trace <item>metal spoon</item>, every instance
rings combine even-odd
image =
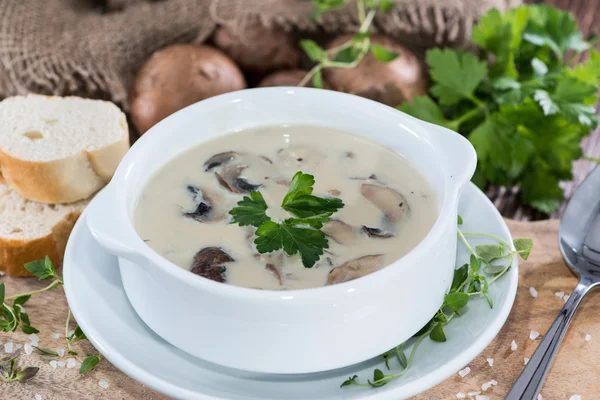
[[[562,218],[559,230],[559,246],[562,254],[571,270],[581,278],[557,318],[550,327],[533,355],[505,398],[505,400],[531,400],[535,399],[546,376],[553,359],[573,317],[577,308],[586,294],[600,283],[600,165],[592,171],[573,195]]]

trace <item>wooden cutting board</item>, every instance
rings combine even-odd
[[[524,358],[532,355],[541,338],[529,340],[529,332],[534,329],[543,335],[565,302],[554,295],[556,291],[570,293],[578,281],[563,262],[557,244],[558,220],[525,223],[508,220],[509,227],[514,237],[529,237],[534,239],[534,248],[528,261],[521,263],[519,287],[516,300],[507,322],[499,334],[487,348],[469,364],[471,371],[464,379],[457,374],[414,399],[456,399],[457,392],[481,391],[481,385],[493,379],[499,384],[482,393],[492,399],[502,399],[523,368]],[[58,367],[54,370],[48,362],[55,358],[34,353],[23,358],[24,363],[41,368],[37,376],[27,384],[13,383],[0,383],[0,399],[33,399],[36,394],[42,395],[44,400],[90,399],[117,400],[142,399],[146,400],[167,398],[129,378],[115,368],[106,360],[102,360],[97,369],[81,377],[75,368]],[[583,399],[600,399],[600,383],[597,378],[600,374],[600,315],[597,310],[600,305],[600,291],[590,293],[578,312],[557,356],[541,393],[544,399],[568,399],[575,394],[581,394]],[[54,291],[35,296],[25,305],[32,322],[40,331],[40,346],[53,349],[62,346],[63,342],[52,338],[54,331],[64,335],[64,324],[67,312],[67,305],[62,288]],[[6,283],[8,295],[42,288],[45,283],[29,278],[15,278],[1,277],[0,281]],[[0,333],[0,341],[24,344],[29,339],[22,333],[10,334]],[[81,354],[92,354],[96,351],[86,342],[83,346],[76,345]],[[529,287],[534,287],[538,293],[537,299],[531,296]],[[99,380],[105,380],[109,385],[107,389],[100,387]],[[519,347],[513,352],[510,348],[514,339]],[[486,358],[494,358],[493,366],[489,367]],[[586,334],[591,334],[591,341],[584,340]],[[0,345],[0,353],[5,350]]]

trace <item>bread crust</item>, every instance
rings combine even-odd
[[[81,211],[74,210],[68,214],[58,223],[53,227],[51,232],[46,236],[30,240],[22,239],[9,239],[0,237],[0,271],[7,273],[10,276],[32,276],[32,274],[24,268],[24,264],[35,260],[42,259],[48,256],[56,267],[61,266],[67,241],[71,231],[74,225],[81,213]]]
[[[0,149],[0,165],[2,165],[2,173],[8,185],[26,199],[49,204],[70,203],[88,198],[109,182],[118,164],[129,148],[129,137],[126,129],[122,138],[117,142],[93,151],[83,151],[63,159],[39,162],[24,160],[14,157]]]

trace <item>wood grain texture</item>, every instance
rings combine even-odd
[[[565,302],[553,294],[560,291],[569,294],[576,285],[577,280],[563,262],[557,244],[558,221],[554,220],[524,223],[508,220],[509,227],[514,237],[530,237],[536,242],[529,260],[521,263],[517,298],[506,324],[491,344],[469,364],[472,372],[464,378],[455,375],[414,399],[455,399],[456,393],[480,390],[482,384],[493,379],[499,384],[483,393],[493,399],[502,399],[523,368],[523,359],[532,355],[540,339],[533,341],[529,339],[529,332],[534,329],[543,335]],[[33,399],[35,394],[42,394],[45,400],[90,399],[116,400],[151,399],[161,400],[167,398],[152,391],[121,373],[106,360],[102,360],[96,370],[81,377],[76,369],[52,368],[48,362],[55,358],[34,354],[23,357],[23,363],[41,367],[40,373],[29,383],[0,383],[0,399]],[[596,380],[600,373],[600,321],[597,317],[597,306],[600,302],[600,291],[590,293],[577,314],[554,363],[542,392],[544,399],[567,399],[574,394],[581,394],[585,400],[600,397],[600,383]],[[40,347],[55,349],[63,346],[64,341],[52,339],[52,332],[64,333],[64,324],[67,312],[67,305],[62,287],[54,291],[35,296],[25,305],[32,322],[40,331]],[[1,277],[0,281],[6,283],[8,295],[37,289],[46,285],[34,278],[15,278]],[[11,334],[0,333],[0,341],[24,344],[29,340],[23,333]],[[90,355],[96,352],[88,343],[82,346],[76,345],[81,354]],[[97,383],[104,378],[110,385],[108,389],[102,389]],[[537,289],[539,297],[533,298],[529,292],[529,286]],[[518,349],[512,353],[510,345],[513,339],[518,343]],[[495,359],[491,368],[486,361],[487,356]],[[592,334],[592,340],[588,342],[584,340],[585,334]],[[446,344],[440,344],[441,352]],[[61,359],[66,362],[67,356]]]

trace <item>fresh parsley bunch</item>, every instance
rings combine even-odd
[[[314,176],[299,171],[294,175],[287,194],[282,201],[281,207],[295,216],[278,223],[273,221],[266,213],[268,207],[261,193],[257,191],[250,192],[250,197],[246,196],[229,213],[233,217],[232,222],[244,226],[257,226],[255,244],[260,254],[276,251],[282,249],[289,255],[300,254],[304,266],[310,268],[315,264],[328,246],[328,241],[324,233],[320,231],[324,223],[330,220],[331,215],[344,206],[340,198],[322,198],[312,195],[314,182]]]
[[[418,118],[458,131],[469,139],[477,151],[479,164],[473,180],[482,188],[488,184],[503,186],[519,186],[523,202],[545,213],[555,212],[564,196],[558,182],[572,179],[572,162],[582,157],[581,139],[590,133],[598,124],[595,108],[600,72],[600,54],[592,48],[596,39],[584,40],[572,15],[549,6],[541,5],[529,5],[509,10],[503,14],[494,9],[487,13],[473,29],[472,41],[479,48],[474,52],[446,49],[433,49],[427,52],[426,59],[432,81],[430,96],[416,97],[412,103],[403,103],[399,109]],[[573,68],[567,64],[585,50],[590,52],[588,61]]]

